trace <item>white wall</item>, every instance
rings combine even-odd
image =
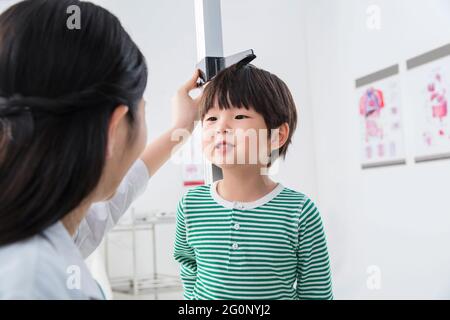
[[[18,0],[0,0],[0,12],[2,12],[14,4],[18,2]]]
[[[417,164],[413,164],[413,124],[409,115],[412,107],[409,93],[403,90],[402,98],[405,118],[408,165],[365,170],[360,169],[359,125],[354,84],[355,79],[396,63],[400,63],[401,73],[405,74],[405,60],[450,42],[450,2],[443,0],[424,1],[398,0],[373,1],[365,0],[308,0],[308,10],[306,15],[309,76],[311,101],[314,115],[314,143],[316,151],[316,159],[319,203],[328,227],[328,237],[333,265],[335,298],[450,298],[450,255],[447,250],[450,239],[450,215],[448,189],[450,178],[450,164],[449,160]],[[375,3],[381,10],[381,29],[377,32],[366,28],[366,8]],[[366,285],[367,275],[366,270],[369,265],[377,265],[381,271],[381,290],[369,290]]]

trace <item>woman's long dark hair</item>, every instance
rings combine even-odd
[[[129,107],[128,118],[131,129],[135,128],[137,108],[146,86],[147,78],[147,69],[144,57],[116,17],[106,10],[91,3],[74,0],[27,0],[14,5],[0,15],[0,245],[8,244],[33,236],[59,220],[78,206],[92,192],[99,182],[105,162],[108,128],[110,117],[117,106],[123,104]],[[69,29],[67,23],[71,15],[67,10],[73,4],[80,9],[80,29]]]

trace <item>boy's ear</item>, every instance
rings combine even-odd
[[[281,126],[275,129],[272,129],[271,136],[271,151],[273,151],[277,149],[280,149],[287,141],[289,137],[290,129],[288,123],[283,123]]]

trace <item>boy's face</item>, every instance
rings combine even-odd
[[[270,153],[270,143],[267,126],[262,115],[258,113],[252,108],[248,109],[235,107],[221,110],[217,105],[208,111],[202,121],[203,135],[203,151],[208,160],[214,164],[222,168],[233,167],[237,165],[249,165],[266,166],[268,159],[267,157]]]

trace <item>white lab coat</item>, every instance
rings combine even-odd
[[[100,244],[105,234],[114,227],[136,198],[143,193],[146,188],[149,178],[149,174],[146,166],[142,160],[138,160],[128,172],[119,187],[114,197],[108,201],[97,203],[91,206],[86,216],[82,221],[74,238],[75,242],[84,258],[87,258]]]
[[[145,164],[139,159],[132,167],[122,181],[115,196],[106,202],[96,204],[91,207],[81,224],[74,238],[72,238],[60,221],[40,233],[26,240],[0,247],[0,299],[104,299],[103,293],[84,263],[84,259],[95,250],[106,233],[113,227],[135,199],[145,190],[149,177]]]

